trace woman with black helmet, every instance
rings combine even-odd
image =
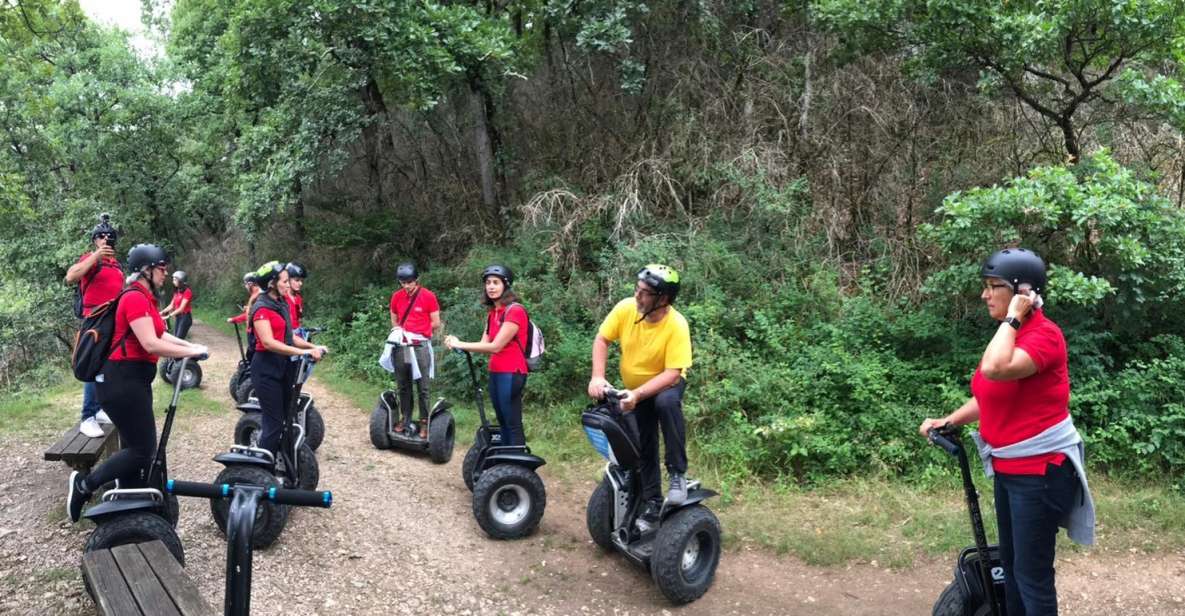
[[[324,346],[314,345],[295,335],[291,323],[286,297],[289,291],[289,273],[279,261],[272,261],[260,267],[255,273],[261,292],[252,303],[249,319],[255,338],[255,351],[251,361],[251,377],[261,409],[262,419],[260,446],[275,453],[279,444],[284,413],[291,405],[292,381],[295,376],[296,364],[288,359],[293,356],[309,355],[318,361],[327,350]]]
[[[995,505],[999,532],[1000,554],[1004,571],[1008,614],[1029,616],[1057,614],[1057,600],[1054,574],[1055,544],[1058,526],[1065,527],[1071,539],[1082,544],[1093,544],[1094,513],[1084,470],[1084,447],[1068,413],[1070,389],[1065,339],[1059,327],[1043,313],[1041,295],[1047,282],[1045,264],[1040,257],[1023,247],[998,251],[987,259],[981,269],[984,286],[981,296],[991,317],[999,323],[971,381],[972,398],[944,419],[927,418],[918,429],[924,437],[931,428],[979,422],[979,432],[972,432],[988,475],[994,477]]]
[[[172,274],[172,282],[175,290],[169,306],[160,313],[163,320],[171,317],[175,318],[173,333],[177,338],[186,339],[189,330],[192,325],[192,306],[193,294],[187,279],[187,275],[184,271],[178,270]]]
[[[87,475],[75,471],[71,476],[68,488],[67,506],[71,522],[80,520],[83,505],[91,493],[100,486],[117,479],[124,488],[143,485],[144,473],[156,448],[156,434],[153,413],[151,383],[156,373],[155,366],[158,356],[177,358],[203,355],[207,347],[186,342],[167,333],[157,305],[156,295],[166,279],[169,260],[164,250],[152,244],[139,244],[128,253],[129,288],[119,298],[116,308],[112,353],[96,379],[98,398],[119,431],[123,448]]]
[[[254,301],[261,292],[255,272],[251,271],[244,274],[242,281],[245,289],[248,293],[248,297],[241,314],[227,318],[227,323],[238,324],[245,324],[247,344],[245,352],[246,359],[249,360],[253,357],[255,344],[254,334],[248,320],[251,307]]]
[[[306,331],[302,326],[304,307],[302,292],[303,283],[308,276],[308,270],[301,264],[293,261],[286,264],[285,268],[289,276],[289,293],[284,297],[288,304],[294,332],[301,337],[306,337]]]
[[[486,267],[482,273],[484,291],[482,301],[489,309],[483,334],[479,342],[464,342],[451,335],[444,338],[447,348],[487,354],[491,356],[489,363],[489,395],[500,425],[502,445],[526,445],[522,419],[522,398],[528,373],[526,351],[529,317],[524,307],[517,302],[517,297],[511,287],[514,279],[512,271],[507,267],[497,264]]]

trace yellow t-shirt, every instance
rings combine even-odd
[[[611,342],[620,340],[621,350],[620,373],[625,387],[632,389],[640,386],[666,369],[679,369],[683,375],[692,364],[692,357],[689,327],[685,318],[672,307],[659,323],[638,322],[640,316],[634,298],[628,298],[619,302],[604,320],[599,329],[599,335]]]

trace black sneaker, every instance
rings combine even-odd
[[[76,523],[80,521],[83,508],[89,497],[90,493],[84,489],[82,482],[83,478],[79,471],[73,471],[70,476],[68,488],[67,507],[69,517],[72,523]]]
[[[660,519],[660,514],[662,505],[661,501],[653,499],[648,499],[636,522],[638,529],[644,533],[656,527]]]

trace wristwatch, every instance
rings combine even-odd
[[[1008,316],[1001,322],[1009,324],[1013,329],[1018,330],[1021,326],[1021,322],[1017,317]]]

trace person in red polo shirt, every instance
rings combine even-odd
[[[115,257],[115,245],[119,234],[110,224],[108,215],[103,214],[98,225],[93,228],[91,235],[93,250],[85,253],[68,270],[65,277],[66,284],[80,284],[82,303],[82,317],[88,316],[97,307],[114,299],[123,288],[124,278],[120,264]],[[101,409],[94,382],[83,383],[83,398],[79,430],[84,435],[92,438],[104,436],[102,425],[112,423],[107,414]]]
[[[398,386],[402,421],[395,427],[395,431],[416,434],[417,429],[412,419],[413,402],[412,387],[414,382],[418,393],[420,408],[419,438],[427,438],[427,429],[431,384],[434,374],[433,336],[438,334],[441,328],[440,306],[434,293],[422,286],[418,280],[418,271],[414,263],[407,262],[397,265],[396,277],[402,288],[393,292],[389,304],[392,332],[388,339],[396,344],[391,350],[391,360]]]
[[[193,293],[187,281],[187,273],[179,270],[173,273],[172,282],[175,290],[170,305],[160,314],[163,319],[174,317],[174,324],[173,335],[178,338],[185,339],[192,324],[192,309]]]
[[[1070,393],[1066,343],[1060,328],[1043,313],[1041,296],[1047,281],[1045,263],[1030,250],[1015,248],[995,252],[982,266],[984,288],[981,295],[992,318],[1000,322],[971,380],[972,398],[944,419],[926,419],[919,428],[924,437],[931,428],[979,422],[980,432],[973,433],[988,476],[994,475],[995,507],[998,521],[1000,552],[1005,580],[1008,615],[1044,616],[1058,613],[1054,571],[1055,543],[1059,525],[1067,527],[1071,539],[1081,543],[1093,543],[1093,509],[1085,479],[1083,442],[1074,428],[1068,410]]]
[[[285,298],[289,306],[289,310],[293,328],[297,335],[306,338],[306,330],[301,326],[304,313],[304,305],[302,291],[303,283],[308,276],[308,270],[302,265],[294,261],[286,264],[285,268],[289,274],[289,291]]]
[[[159,356],[175,358],[197,356],[207,353],[205,346],[192,344],[165,333],[165,325],[160,316],[156,296],[166,277],[169,259],[164,250],[152,244],[139,244],[128,253],[128,268],[133,277],[129,291],[121,296],[116,310],[112,353],[96,379],[97,394],[102,405],[109,413],[120,434],[123,449],[111,456],[88,475],[75,470],[71,475],[68,487],[67,506],[71,522],[78,522],[85,502],[94,491],[109,482],[120,479],[123,488],[143,487],[146,473],[156,447],[156,436],[151,383],[156,373],[155,364]]]

